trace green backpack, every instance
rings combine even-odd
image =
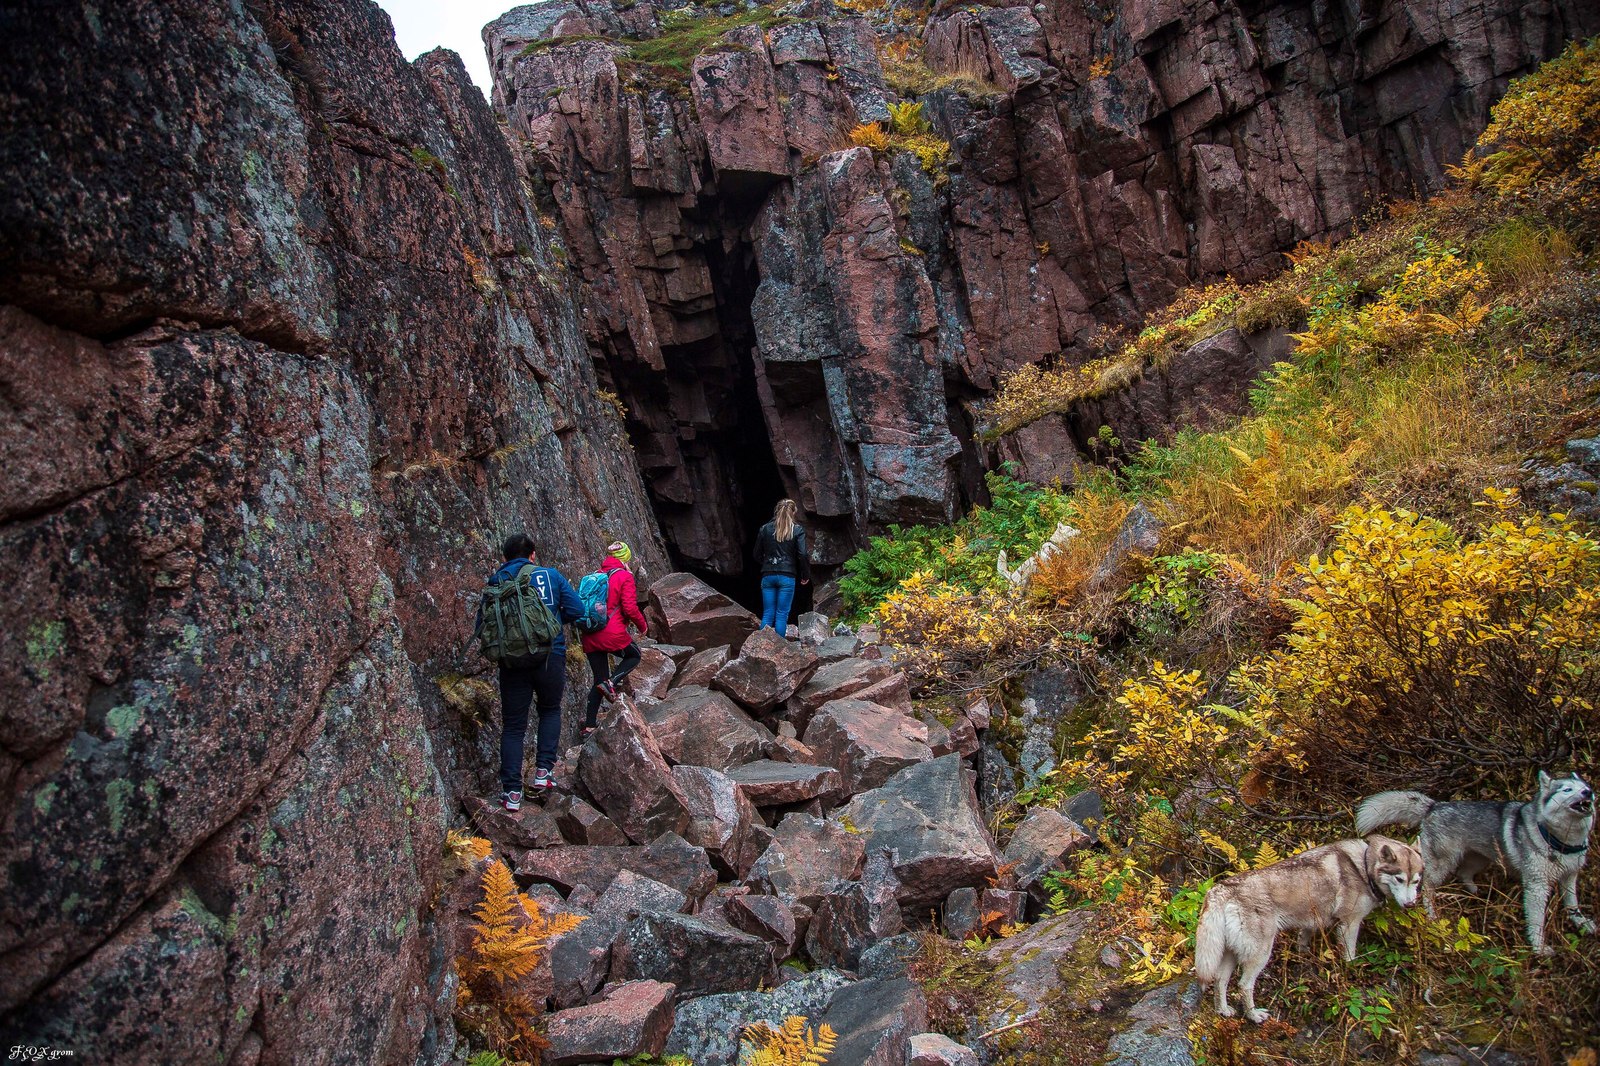
[[[542,599],[533,583],[534,565],[528,564],[519,569],[513,578],[487,584],[481,594],[477,632],[481,653],[489,660],[500,665],[519,668],[536,668],[544,664],[561,629],[559,620]]]

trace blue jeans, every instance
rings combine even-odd
[[[553,769],[557,761],[561,720],[561,704],[565,683],[565,654],[552,651],[543,667],[531,670],[501,666],[499,676],[502,708],[501,763],[500,775],[502,791],[520,791],[523,786],[523,766],[526,736],[532,706],[537,708],[537,770]]]
[[[761,578],[761,587],[763,608],[761,626],[774,628],[780,636],[786,636],[788,618],[797,583],[793,576],[780,574],[766,574]]]

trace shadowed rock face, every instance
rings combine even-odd
[[[588,285],[585,328],[630,411],[629,426],[671,546],[691,565],[735,573],[752,530],[739,524],[742,506],[765,491],[732,456],[769,446],[785,491],[805,507],[816,562],[835,564],[883,523],[939,519],[973,495],[979,461],[1028,459],[1024,473],[1071,477],[1072,461],[962,451],[971,426],[964,405],[1017,365],[1049,358],[1082,362],[1098,326],[1133,322],[1192,280],[1225,274],[1255,279],[1298,241],[1345,230],[1375,201],[1441,187],[1444,165],[1461,158],[1510,78],[1600,27],[1600,9],[1583,1],[1447,0],[1428,5],[1379,0],[1337,5],[1139,0],[1103,5],[939,5],[922,36],[932,69],[974,73],[998,88],[983,102],[942,90],[925,98],[925,114],[955,148],[948,179],[930,177],[909,154],[889,159],[847,146],[847,130],[888,117],[886,89],[868,22],[823,0],[807,0],[791,23],[730,34],[726,49],[699,56],[686,78],[637,77],[617,39],[657,34],[654,5],[561,0],[512,12],[486,28],[499,110],[547,184],[575,266]],[[1201,407],[1226,408],[1241,382],[1174,382],[1171,397],[1141,395],[1110,416],[1134,429]],[[753,373],[761,418],[734,409],[732,391]],[[1070,455],[1076,433],[1062,431],[1048,449]],[[1196,366],[1251,362],[1226,353]]]
[[[431,1044],[449,944],[436,936],[433,906],[445,812],[464,791],[490,788],[492,723],[473,740],[431,679],[478,669],[466,612],[504,534],[528,526],[548,560],[570,570],[592,566],[604,534],[626,536],[650,572],[666,568],[639,476],[597,391],[575,312],[493,116],[450,54],[405,63],[378,8],[353,1],[8,5],[0,48],[0,549],[0,865],[0,1009],[6,1034],[102,1061],[411,1062]]]

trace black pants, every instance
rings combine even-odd
[[[641,660],[641,651],[635,643],[630,642],[627,647],[618,653],[620,659],[614,672],[610,670],[609,653],[604,651],[588,652],[586,656],[593,676],[593,682],[588,697],[586,712],[585,727],[596,726],[598,710],[603,697],[596,686],[608,679],[615,683],[619,681],[635,668]]]
[[[500,667],[500,688],[503,725],[500,750],[501,760],[500,778],[503,791],[521,791],[525,743],[531,706],[536,702],[538,712],[537,737],[537,769],[552,770],[557,760],[561,719],[561,703],[565,682],[565,652],[552,652],[542,667],[534,669]]]

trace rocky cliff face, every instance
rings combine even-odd
[[[676,69],[637,41],[684,39],[685,18],[662,5],[563,0],[515,10],[485,29],[501,108],[516,140],[542,171],[574,265],[588,284],[585,325],[630,413],[628,425],[670,543],[685,563],[733,573],[754,516],[781,490],[800,500],[816,532],[818,561],[835,564],[883,523],[940,518],[978,490],[967,403],[1023,362],[1087,359],[1097,327],[1131,323],[1196,278],[1259,275],[1296,242],[1346,229],[1383,198],[1436,189],[1475,136],[1509,79],[1556,52],[1567,38],[1600,31],[1600,13],[1580,1],[1471,0],[1248,3],[1178,0],[1101,3],[887,5],[806,0],[729,31]],[[922,167],[913,155],[850,146],[852,127],[890,120],[889,105],[914,90],[952,152],[948,166]],[[924,64],[918,85],[879,54]]]
[[[52,1045],[103,1062],[411,1062],[432,1046],[448,948],[434,933],[441,831],[461,792],[488,785],[489,761],[434,679],[478,667],[467,647],[469,601],[507,531],[529,527],[547,558],[571,570],[592,565],[601,536],[627,536],[651,571],[666,565],[639,476],[611,407],[600,399],[573,305],[490,110],[449,53],[404,63],[387,20],[372,4],[334,0],[161,1],[104,5],[8,4],[0,26],[0,587],[0,1009],[7,1044]]]

